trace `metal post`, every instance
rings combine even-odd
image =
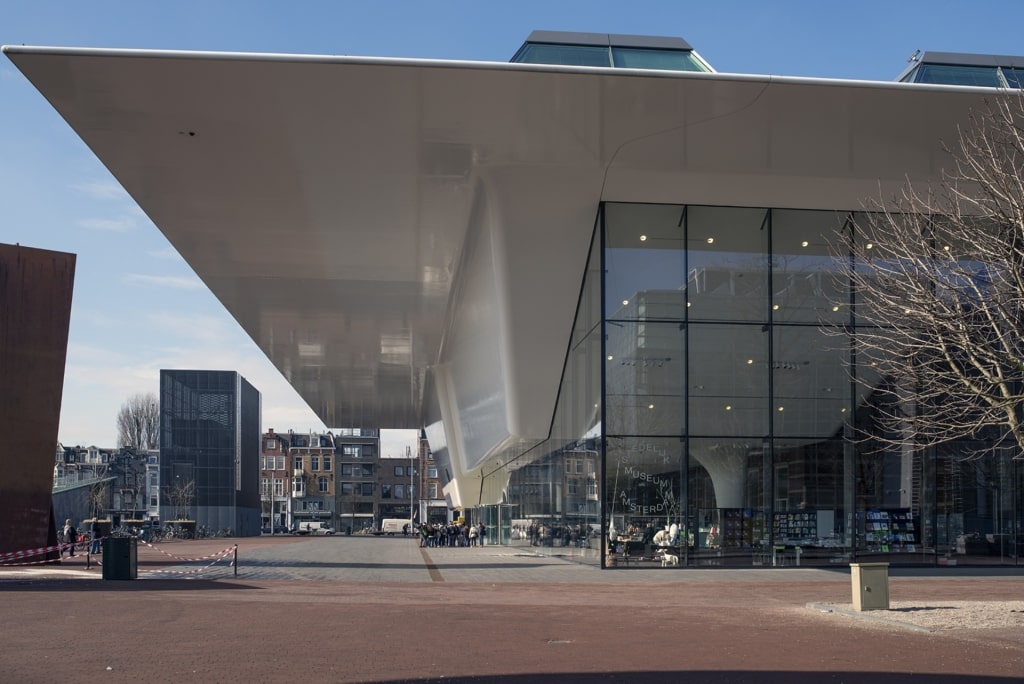
[[[238,551],[238,544],[234,544],[233,555],[234,576],[238,577],[237,576],[238,572],[238,563],[237,559]]]
[[[413,531],[413,475],[415,471],[413,467],[413,452],[407,443],[406,448],[406,456],[409,457],[409,530],[411,534]]]

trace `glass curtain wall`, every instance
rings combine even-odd
[[[507,461],[509,483],[504,504],[480,513],[503,542],[606,567],[774,566],[844,564],[857,559],[934,565],[942,562],[1016,564],[1022,548],[1022,463],[1003,451],[981,460],[965,458],[977,445],[954,444],[922,453],[874,439],[882,406],[872,388],[886,382],[866,359],[859,363],[849,337],[832,331],[856,330],[855,303],[829,247],[837,231],[853,225],[849,213],[783,209],[607,203],[600,210],[549,439]]]
[[[604,208],[604,431],[606,444],[604,562],[608,566],[825,565],[860,559],[933,564],[946,553],[1003,562],[1016,557],[1020,525],[1019,462],[999,453],[983,463],[963,460],[964,449],[951,446],[946,453],[923,453],[907,448],[882,448],[863,437],[875,430],[879,410],[869,386],[886,380],[872,377],[871,365],[857,366],[848,336],[827,334],[828,324],[855,330],[851,293],[841,278],[829,244],[851,216],[840,212],[728,207],[608,204]],[[851,379],[851,367],[869,381],[867,388]]]
[[[530,548],[535,553],[567,557],[578,562],[597,565],[601,560],[600,546],[601,528],[600,502],[604,459],[601,444],[600,419],[602,407],[601,378],[603,344],[601,310],[601,266],[600,233],[595,230],[570,341],[549,439],[507,461],[508,484],[504,503],[479,512],[490,529],[498,535],[496,540],[489,532],[488,541]]]

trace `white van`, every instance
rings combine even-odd
[[[296,532],[297,534],[302,535],[312,534],[313,535],[331,535],[335,534],[335,529],[325,522],[312,521],[314,522],[301,522]]]
[[[381,523],[380,534],[385,535],[389,535],[402,534],[403,532],[410,533],[413,531],[409,519],[405,518],[400,519],[388,518],[384,518]]]

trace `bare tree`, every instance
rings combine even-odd
[[[91,517],[97,520],[107,510],[110,505],[110,488],[109,481],[98,481],[90,485],[89,490],[89,501]]]
[[[191,509],[195,496],[195,480],[190,480],[184,481],[176,480],[174,484],[168,489],[168,501],[174,513],[174,520],[180,521],[189,519],[188,517],[191,513]]]
[[[158,397],[153,393],[131,395],[122,405],[117,415],[118,447],[132,446],[138,449],[156,449],[159,444],[160,411]]]
[[[999,94],[971,116],[970,124],[947,149],[953,163],[940,181],[921,188],[909,181],[891,202],[875,201],[841,231],[837,254],[840,274],[853,285],[856,327],[852,339],[858,380],[873,391],[882,430],[873,432],[870,438],[903,448],[920,449],[956,440],[964,440],[964,456],[977,456],[996,447],[1012,447],[1017,455],[1024,451],[1024,199],[1024,109],[1019,95]]]

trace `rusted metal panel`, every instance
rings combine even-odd
[[[0,243],[0,435],[0,518],[0,553],[35,548],[47,545],[54,540],[51,518],[51,494],[61,406],[76,258],[73,254]]]

